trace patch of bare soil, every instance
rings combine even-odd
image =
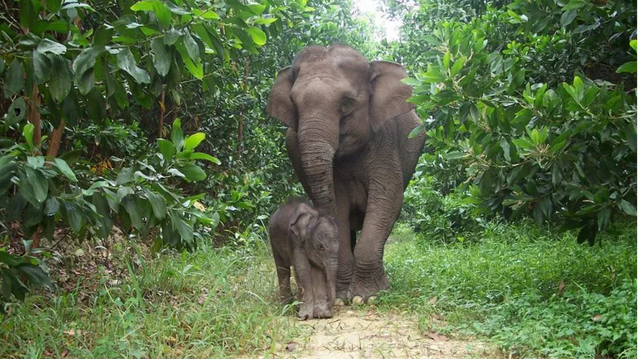
[[[470,341],[456,340],[434,333],[421,334],[418,330],[416,322],[400,315],[388,313],[379,313],[372,310],[367,312],[346,307],[341,307],[333,319],[313,320],[298,322],[298,326],[304,327],[306,335],[280,347],[274,357],[305,359],[312,358],[325,359],[378,358],[431,358],[435,359],[498,358],[503,357],[488,345],[478,341]]]

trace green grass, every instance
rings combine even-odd
[[[377,299],[379,311],[408,312],[416,319],[421,330],[434,330],[454,336],[484,338],[515,358],[594,358],[596,351],[608,357],[637,358],[636,228],[621,228],[616,235],[604,235],[601,244],[592,247],[577,244],[573,236],[555,234],[525,223],[516,225],[492,225],[472,241],[454,244],[433,244],[415,240],[414,235],[400,226],[386,250],[385,265],[393,287]],[[32,294],[22,305],[12,304],[9,315],[0,322],[0,358],[70,357],[75,358],[221,358],[249,354],[282,353],[281,345],[309,334],[296,325],[291,309],[279,305],[276,292],[276,277],[269,251],[263,240],[255,240],[249,250],[203,247],[193,253],[166,253],[141,260],[135,253],[129,256],[123,248],[114,254],[125,271],[136,275],[125,275],[118,284],[108,278],[78,278],[77,289],[67,293],[58,290],[51,294]]]
[[[440,244],[417,243],[407,230],[399,230],[395,236],[398,240],[389,244],[386,250],[385,265],[391,281],[391,290],[379,298],[381,308],[406,309],[417,317],[423,330],[434,329],[440,331],[488,338],[501,349],[522,358],[594,358],[595,353],[622,358],[636,358],[637,318],[637,274],[636,227],[621,228],[616,235],[604,235],[600,244],[593,247],[576,244],[575,234],[559,235],[526,223],[516,225],[491,225],[474,243]],[[444,323],[432,320],[435,318],[444,319]]]
[[[133,358],[137,357],[164,358],[206,358],[225,357],[254,352],[264,352],[298,334],[290,312],[285,313],[276,297],[275,270],[264,245],[252,254],[224,249],[203,248],[193,253],[162,255],[143,264],[138,274],[114,286],[103,285],[99,292],[89,296],[88,303],[79,301],[80,291],[56,296],[31,295],[20,308],[12,308],[12,312],[0,325],[0,358],[39,358],[50,354],[59,358],[67,351],[70,358]]]

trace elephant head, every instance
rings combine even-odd
[[[400,64],[382,61],[369,62],[354,49],[343,45],[334,45],[329,47],[314,46],[306,48],[295,59],[292,66],[284,69],[279,72],[270,94],[267,111],[272,116],[277,118],[297,133],[299,152],[305,177],[310,189],[309,195],[315,205],[335,216],[335,197],[333,185],[333,162],[337,158],[354,154],[367,145],[372,136],[376,136],[388,120],[410,111],[414,107],[405,101],[411,94],[412,88],[400,82],[408,75]]]
[[[329,293],[329,303],[333,303],[335,299],[335,287],[338,265],[338,251],[339,245],[337,224],[333,218],[322,211],[318,211],[304,203],[300,203],[290,218],[290,231],[298,238],[297,245],[301,247],[308,257],[310,263],[319,268],[323,268],[327,279],[327,283],[313,283],[314,287],[318,285],[327,285],[327,293]]]

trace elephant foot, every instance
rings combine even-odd
[[[382,272],[377,278],[369,277],[365,279],[362,277],[356,277],[350,286],[349,295],[353,304],[372,304],[376,297],[375,295],[381,290],[385,290],[389,288],[389,282],[384,272]]]
[[[312,319],[314,315],[314,310],[313,305],[311,305],[303,303],[299,306],[297,314],[297,319],[302,320]]]
[[[334,305],[336,306],[340,306],[341,307],[346,305],[345,301],[341,298],[336,298],[338,299],[335,299]]]
[[[313,313],[313,317],[318,318],[331,318],[332,316],[332,310],[331,306],[326,298],[321,300],[317,299],[316,300],[316,304],[314,307]]]

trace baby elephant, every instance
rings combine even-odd
[[[324,318],[330,318],[332,314],[332,304],[335,298],[335,286],[338,264],[338,250],[339,242],[337,224],[332,217],[318,210],[307,200],[303,198],[294,198],[289,200],[272,215],[269,224],[269,235],[277,271],[280,293],[283,303],[287,304],[293,301],[290,284],[291,266],[293,264],[297,287],[297,298],[301,303],[297,315],[299,319]]]

